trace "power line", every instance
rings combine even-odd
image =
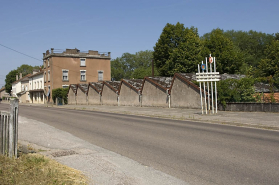
[[[0,44],[1,46],[16,52],[31,58],[39,61],[42,61],[42,59],[38,59],[29,55],[23,53],[11,48],[4,45]]]

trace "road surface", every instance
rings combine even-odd
[[[144,165],[150,166],[165,173],[169,174],[185,181],[191,184],[260,184],[279,185],[279,132],[214,124],[152,118],[90,111],[28,106],[20,106],[19,113],[21,116],[40,121],[70,133],[93,144],[117,153],[132,159]],[[0,109],[7,109],[9,105],[1,104]]]

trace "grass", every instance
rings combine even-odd
[[[42,155],[38,154],[23,154],[18,158],[9,158],[5,156],[0,156],[0,179],[1,185],[16,184],[23,185],[42,184],[40,185],[57,184],[69,184],[73,185],[80,184],[87,184],[86,178],[82,175],[80,171],[71,168],[63,165]]]

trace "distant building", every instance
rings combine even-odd
[[[43,70],[38,72],[33,71],[33,74],[29,76],[29,99],[30,103],[36,103],[41,104],[45,103],[44,85],[44,78],[43,76],[44,72]]]
[[[106,53],[100,53],[97,51],[90,50],[87,52],[82,52],[77,49],[67,49],[64,51],[54,50],[52,47],[51,51],[47,50],[46,53],[43,53],[44,74],[44,92],[46,96],[48,102],[52,102],[52,89],[61,88],[67,88],[71,84],[78,84],[91,82],[106,81],[111,80],[110,52]]]
[[[26,76],[22,77],[22,73],[20,73],[20,76],[16,75],[16,81],[12,83],[12,94],[11,92],[12,97],[16,97],[18,98],[20,103],[24,103],[29,102],[30,98],[29,93],[29,79],[28,77],[32,74],[27,74]]]
[[[5,97],[9,97],[9,95],[10,94],[6,93],[5,89],[6,91],[5,87],[2,87],[0,90],[0,98],[4,99],[2,98]]]

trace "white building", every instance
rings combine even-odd
[[[34,73],[30,76],[29,77],[29,87],[30,103],[35,103],[44,104],[45,102],[44,84],[44,72],[42,71],[39,72],[34,74]]]
[[[18,98],[20,103],[24,103],[29,102],[29,91],[28,93],[29,85],[29,79],[28,77],[32,74],[25,75],[27,76],[22,77],[22,73],[20,73],[20,75],[19,80],[17,75],[16,77],[16,81],[12,83],[12,97],[16,97]]]

